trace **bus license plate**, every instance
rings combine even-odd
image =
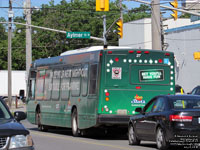
[[[117,114],[122,115],[127,115],[127,110],[125,109],[118,109],[117,112]]]
[[[200,116],[198,119],[198,123],[200,124]]]

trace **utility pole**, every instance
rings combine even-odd
[[[151,3],[151,7],[152,11],[150,12],[152,12],[151,17],[152,35],[152,49],[159,50],[163,49],[162,48],[161,43],[161,33],[160,18],[160,0],[152,0]]]
[[[28,78],[30,66],[32,62],[32,33],[31,35],[32,31],[31,26],[26,26],[26,81]],[[26,23],[27,25],[31,25],[31,0],[26,0],[25,10],[26,14]]]
[[[106,34],[106,15],[103,15],[103,27],[104,31],[103,29],[103,35],[104,45],[104,49],[108,48],[107,47],[107,43]]]
[[[11,73],[12,69],[12,58],[11,54],[12,46],[12,20],[13,16],[12,7],[12,0],[9,0],[9,4],[8,19],[9,22],[8,27],[8,102],[9,108],[11,108],[12,98],[12,71]]]

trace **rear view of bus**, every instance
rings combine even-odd
[[[124,49],[119,49],[115,50],[109,49],[110,50],[102,51],[101,55],[102,59],[102,63],[100,76],[101,80],[100,85],[100,100],[98,106],[98,124],[110,124],[127,125],[130,116],[135,114],[135,108],[145,106],[149,100],[153,97],[157,95],[166,94],[174,94],[175,86],[174,63],[174,54],[170,52],[154,50],[146,50]]]

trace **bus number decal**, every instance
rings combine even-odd
[[[112,70],[112,79],[121,79],[122,77],[122,68],[120,67],[113,67]]]

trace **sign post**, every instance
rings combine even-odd
[[[66,38],[71,39],[75,39],[73,38],[80,39],[90,39],[90,32],[66,32]]]

